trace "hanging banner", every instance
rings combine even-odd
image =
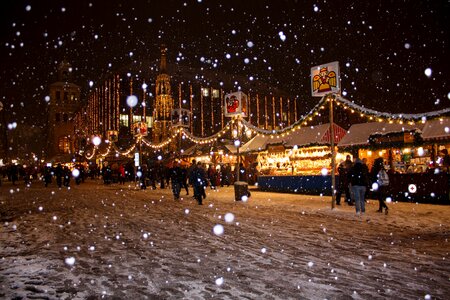
[[[133,134],[136,138],[136,136],[146,136],[148,135],[147,124],[144,122],[135,122],[137,123],[133,123],[132,128],[133,130]]]
[[[333,62],[317,66],[311,68],[311,89],[313,97],[321,97],[327,94],[332,93],[340,93],[339,61]]]
[[[187,109],[183,109],[179,108],[177,109],[173,109],[171,112],[171,122],[172,126],[177,126],[188,127],[190,126],[191,114],[189,110]]]
[[[247,116],[247,95],[240,91],[238,92],[231,93],[225,95],[225,101],[224,105],[225,111],[224,115],[227,117],[230,117],[238,115],[245,117]]]

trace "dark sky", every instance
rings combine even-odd
[[[86,90],[90,80],[96,81],[104,74],[148,59],[158,61],[160,53],[159,45],[164,42],[169,48],[168,60],[173,63],[190,66],[199,70],[214,70],[241,75],[275,85],[304,100],[306,113],[320,99],[311,97],[309,73],[311,67],[333,61],[340,61],[342,88],[345,97],[363,106],[382,111],[418,113],[450,107],[450,81],[449,44],[450,4],[448,0],[418,1],[282,1],[218,1],[214,0],[158,1],[103,1],[2,0],[1,4],[0,99],[4,104],[10,121],[40,124],[44,118],[48,85],[57,79],[53,72],[64,57],[73,65],[76,83]]]

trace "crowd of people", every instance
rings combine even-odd
[[[393,196],[389,194],[389,186],[390,184],[389,175],[396,172],[391,168],[386,168],[383,158],[381,157],[375,159],[370,170],[367,164],[367,160],[356,158],[352,161],[350,155],[347,155],[346,159],[339,164],[337,168],[339,179],[336,190],[336,204],[341,205],[341,199],[344,194],[345,202],[349,205],[354,205],[357,214],[364,214],[367,195],[370,193],[380,203],[377,212],[388,214],[389,208],[386,203],[386,198]],[[449,173],[450,169],[450,156],[447,149],[440,150],[440,156],[434,165],[432,163],[427,171],[435,174],[437,168],[442,172]]]
[[[336,191],[336,204],[340,206],[342,195],[345,195],[345,201],[349,205],[354,205],[357,214],[365,214],[365,205],[367,192],[371,190],[374,194],[379,202],[379,207],[378,212],[388,214],[388,207],[385,201],[388,196],[387,190],[389,183],[389,176],[384,166],[383,158],[376,158],[370,172],[365,159],[362,160],[356,157],[353,162],[348,154],[346,160],[340,163],[338,167],[339,180]]]
[[[149,162],[135,168],[134,161],[123,163],[114,162],[110,163],[105,161],[101,167],[94,163],[64,164],[59,163],[55,165],[29,166],[13,164],[2,167],[0,179],[9,181],[16,185],[23,180],[27,186],[34,182],[44,183],[45,187],[54,184],[59,187],[69,187],[73,180],[77,185],[82,183],[87,179],[101,179],[106,186],[113,183],[124,184],[129,181],[138,184],[141,189],[172,188],[174,200],[179,200],[182,189],[189,196],[189,188],[192,188],[192,195],[201,206],[206,195],[205,188],[215,189],[220,187],[233,185],[236,180],[236,174],[229,164],[207,164],[194,160],[188,165],[185,161],[173,160],[169,163],[158,161],[153,163]],[[247,181],[253,179],[256,183],[256,176],[247,170],[241,162],[239,169],[239,180]]]

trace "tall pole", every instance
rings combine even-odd
[[[334,124],[333,107],[334,95],[330,94],[328,95],[327,95],[329,102],[329,110],[330,132],[331,154],[331,185],[332,201],[331,205],[333,210],[335,207],[335,202],[336,198],[335,191],[336,193],[335,170],[335,163],[336,165],[335,158],[336,155],[335,150],[334,129],[333,122]]]
[[[239,151],[240,145],[240,130],[239,125],[240,120],[238,119],[240,118],[239,115],[236,119],[236,126],[237,138],[239,142],[236,146],[237,150],[237,164],[235,172],[236,172],[236,181],[240,181],[240,169],[239,171],[240,165],[240,155]]]

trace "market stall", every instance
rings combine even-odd
[[[390,175],[389,193],[394,199],[403,200],[417,200],[430,202],[441,201],[448,201],[449,188],[448,183],[448,175],[434,168],[435,147],[431,141],[432,132],[438,131],[436,121],[427,121],[426,124],[421,123],[413,124],[403,124],[383,122],[378,122],[355,124],[350,127],[347,134],[338,144],[339,151],[349,151],[360,158],[365,159],[370,170],[375,159],[379,157],[383,158],[387,170]]]
[[[330,124],[322,124],[315,126],[303,127],[290,134],[283,136],[274,137],[266,136],[255,137],[242,147],[242,152],[249,152],[254,151],[258,152],[257,161],[260,175],[258,178],[258,189],[265,190],[306,193],[330,193],[331,189],[331,159],[330,136]],[[336,142],[340,141],[347,131],[334,123],[334,133]],[[337,161],[344,160],[347,153],[337,153],[336,157]]]
[[[347,134],[338,143],[338,148],[342,151],[349,151],[360,158],[365,160],[370,169],[374,160],[379,157],[383,157],[387,168],[402,173],[406,173],[410,163],[411,158],[417,153],[421,152],[423,158],[429,153],[423,153],[418,149],[422,146],[421,131],[424,126],[423,124],[403,124],[384,122],[371,122],[367,123],[354,124],[350,127]]]

